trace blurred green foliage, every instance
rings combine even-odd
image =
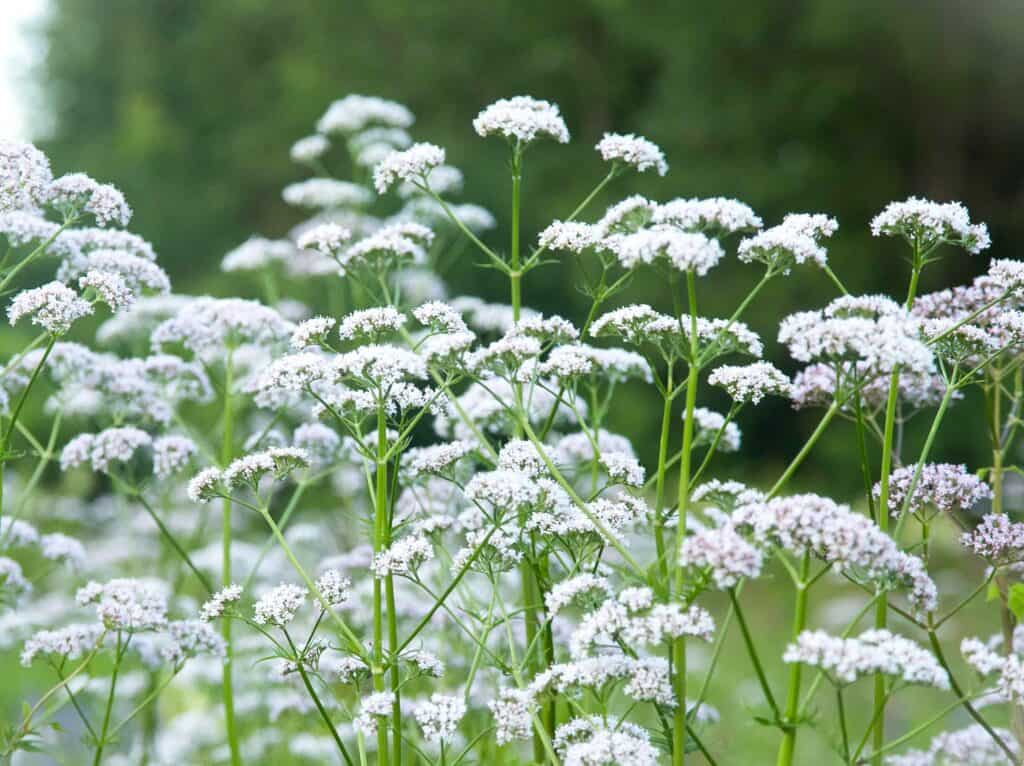
[[[58,169],[82,169],[122,187],[138,212],[132,227],[155,243],[180,292],[227,291],[217,267],[221,255],[254,232],[278,237],[299,218],[280,201],[280,187],[304,174],[287,159],[290,142],[308,133],[330,100],[350,92],[381,95],[407,103],[419,117],[413,134],[447,147],[449,161],[467,171],[466,199],[485,205],[508,222],[508,185],[501,142],[479,140],[469,125],[479,108],[499,97],[525,93],[560,103],[575,138],[569,146],[542,145],[529,153],[526,169],[526,237],[572,208],[604,172],[591,147],[605,130],[641,133],[662,145],[673,168],[665,179],[631,176],[598,202],[610,203],[634,191],[655,198],[726,195],[748,202],[772,224],[788,211],[828,211],[843,224],[829,257],[852,291],[904,292],[906,271],[899,242],[871,240],[866,223],[886,202],[912,194],[965,201],[975,218],[990,223],[997,255],[1012,256],[1023,229],[1017,213],[1024,160],[1024,103],[1018,98],[1024,78],[1024,5],[1008,0],[987,2],[858,0],[687,3],[676,0],[508,0],[411,3],[400,0],[226,0],[54,0],[43,34],[49,48],[40,74],[55,128],[45,146]],[[796,448],[815,415],[790,416],[782,403],[744,415],[748,456],[767,472]],[[818,272],[805,271],[772,285],[747,319],[769,342],[769,354],[786,363],[773,341],[777,318],[796,308],[822,304],[835,294],[832,285]],[[532,273],[524,292],[528,304],[576,317],[586,310],[568,266]],[[752,269],[732,262],[713,273],[702,292],[702,311],[719,315],[734,306],[757,277]],[[971,278],[988,260],[951,252],[942,265],[925,272],[924,290]],[[657,407],[642,394],[617,422],[649,455]],[[455,288],[505,298],[495,274],[474,269],[468,258],[450,278]],[[630,295],[669,307],[666,285],[652,278],[637,281]],[[972,458],[954,423],[943,458]],[[834,465],[847,444],[825,445],[816,465],[820,471]],[[856,471],[837,471],[839,485],[857,489]]]

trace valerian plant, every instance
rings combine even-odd
[[[1017,764],[1024,749],[1023,527],[1008,495],[1024,392],[1024,263],[997,259],[970,285],[919,295],[919,275],[938,258],[982,254],[990,237],[961,204],[912,199],[887,206],[869,225],[909,262],[905,295],[850,295],[827,257],[839,223],[825,213],[796,213],[771,226],[738,200],[625,198],[600,213],[593,202],[624,176],[669,171],[661,149],[640,136],[608,134],[595,147],[606,168],[589,195],[535,236],[522,232],[521,209],[530,156],[570,141],[558,107],[526,96],[499,100],[472,121],[476,133],[505,147],[510,178],[510,229],[503,238],[488,210],[458,200],[464,178],[441,147],[412,140],[413,113],[391,100],[352,95],[334,102],[290,156],[315,175],[284,189],[283,200],[309,215],[282,239],[252,238],[224,256],[220,266],[265,300],[174,294],[149,242],[126,230],[132,212],[118,190],[78,173],[55,178],[46,156],[28,144],[0,143],[0,232],[6,245],[0,281],[11,325],[39,328],[6,359],[0,379],[0,584],[3,643],[27,670],[5,686],[25,692],[25,707],[3,728],[0,755],[9,762],[34,749],[77,763],[564,764],[800,763],[808,733],[824,735],[838,764]],[[780,476],[754,483],[722,475],[715,456],[740,449],[742,417],[769,396],[823,413]],[[835,296],[780,320],[777,339],[792,361],[790,374],[763,359],[766,343],[743,321],[770,283],[816,269]],[[708,698],[728,699],[720,658],[729,635],[742,653],[756,698],[727,713],[767,727],[777,751],[738,754],[715,729],[720,717]],[[824,435],[846,423],[850,471],[863,478],[863,493],[846,499],[798,491],[793,479]],[[590,308],[580,317],[545,316],[529,307],[530,282],[560,259],[576,261]],[[656,460],[644,466],[629,438],[607,427],[634,387],[647,385],[661,401]],[[951,406],[975,409],[992,463],[974,468],[941,462],[936,439]],[[443,273],[469,261],[497,270],[507,280],[508,304],[449,294]],[[720,263],[732,255],[751,269],[750,290],[725,317],[699,313]],[[782,650],[767,640],[750,592],[791,613],[791,635]],[[672,296],[664,307],[626,300],[634,274],[655,271]],[[935,578],[939,550],[957,559],[961,578]],[[828,625],[839,587],[854,604]],[[715,390],[732,403],[721,413],[703,404]],[[904,425],[913,417],[929,424],[922,442]],[[87,317],[106,312],[89,345]],[[940,731],[954,715],[967,727]]]

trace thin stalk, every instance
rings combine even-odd
[[[684,570],[675,560],[685,538],[688,505],[690,496],[690,480],[695,410],[699,371],[697,364],[698,339],[697,332],[697,310],[695,288],[695,277],[692,271],[686,273],[690,320],[690,355],[683,429],[683,438],[678,491],[677,538],[671,555],[675,569],[674,594],[678,596],[682,593]],[[685,762],[686,726],[686,638],[680,637],[672,641],[671,654],[674,692],[679,703],[674,711],[672,757],[673,766],[682,766]]]
[[[898,367],[892,371],[886,409],[881,461],[879,488],[879,498],[877,508],[876,522],[882,533],[888,533],[889,523],[889,492],[893,442],[895,430],[895,413],[899,390],[900,371]],[[876,751],[885,745],[885,729],[884,708],[887,700],[885,676],[879,672],[874,678],[873,708],[874,716],[872,749]],[[875,629],[886,629],[888,614],[887,599],[878,599],[876,604]],[[873,766],[882,766],[881,756],[873,757]]]
[[[293,651],[296,655],[296,665],[300,676],[306,689],[312,700],[321,718],[332,737],[347,766],[354,766],[353,762],[325,708],[319,698],[308,676],[303,663],[291,638],[286,631],[285,635]]]
[[[790,667],[786,705],[784,717],[785,729],[776,760],[777,766],[791,766],[794,756],[797,732],[797,715],[799,711],[800,691],[802,676],[802,663],[793,663]],[[807,581],[810,569],[810,554],[805,552],[802,559],[800,574],[800,581],[797,585],[797,589],[792,628],[792,638],[794,643],[806,625],[808,594]]]
[[[841,685],[835,687],[837,707],[837,712],[841,735],[841,740],[844,759],[846,763],[850,763],[850,750],[849,737],[846,720],[846,716]]]
[[[767,497],[771,498],[779,493],[809,454],[817,442],[824,433],[833,418],[840,408],[839,401],[833,401],[813,432],[801,449],[769,491]]]
[[[935,630],[931,628],[928,632],[929,641],[936,659],[946,672],[950,682],[951,689],[960,699],[960,703],[966,711],[987,733],[1008,758],[1010,763],[1017,763],[1019,759],[971,702],[969,696],[965,694],[953,674],[946,659]]]
[[[732,606],[736,616],[747,651],[753,664],[765,698],[775,718],[779,719],[780,713],[756,649],[756,645],[751,635],[737,596],[735,588],[729,588],[729,594]]]
[[[665,479],[667,471],[667,457],[671,420],[672,400],[669,394],[673,385],[672,371],[670,367],[668,372],[664,395],[659,445],[656,481],[656,491],[654,526],[654,532],[659,571],[662,580],[667,584],[669,576],[667,556],[665,547],[664,534]]]
[[[222,633],[225,643],[225,655],[222,673],[222,693],[225,716],[225,726],[232,766],[241,766],[242,762],[235,717],[233,686],[233,665],[232,620],[222,620]],[[224,417],[220,461],[222,466],[227,466],[233,458],[234,440],[234,416],[232,396],[233,378],[233,354],[230,350],[225,363],[224,400]],[[232,564],[231,559],[232,539],[231,510],[232,502],[229,497],[224,497],[222,504],[222,587],[229,587],[232,583]]]
[[[12,436],[20,415],[28,396],[47,360],[57,340],[57,336],[51,335],[44,352],[17,402],[13,411],[7,428],[3,435],[3,439],[0,443],[0,520],[3,515],[3,482],[5,467],[9,457],[9,448]]]
[[[961,699],[957,699],[945,707],[926,721],[899,737],[886,743],[884,747],[872,754],[876,755],[880,755],[890,751],[909,741],[935,724],[955,709],[963,704],[965,700]]]
[[[108,695],[106,703],[104,716],[96,746],[93,762],[93,766],[99,766],[107,739],[107,735],[110,723],[120,667],[123,656],[123,644],[120,630],[117,635],[115,658]]]
[[[8,271],[0,281],[0,295],[4,292],[9,284],[19,272],[45,253],[46,249],[51,245],[66,228],[74,223],[77,219],[77,214],[65,220],[59,228],[45,241],[39,245],[23,259]]]
[[[197,567],[191,559],[189,555],[159,517],[151,505],[141,493],[136,491],[135,496],[157,526],[161,534],[179,557],[194,574],[207,592],[211,594],[215,592],[206,577]]]

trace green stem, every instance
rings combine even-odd
[[[736,616],[747,651],[753,664],[765,698],[775,718],[779,718],[780,712],[772,692],[756,649],[756,644],[753,640],[739,602],[735,588],[729,588],[729,594],[732,606]]]
[[[784,722],[785,726],[782,742],[776,760],[777,766],[792,766],[797,732],[802,667],[802,663],[794,663],[790,666]],[[800,581],[797,585],[797,590],[792,629],[792,639],[794,643],[805,627],[807,614],[808,588],[807,582],[810,568],[810,554],[805,552],[802,559]]]
[[[47,240],[38,246],[4,275],[3,279],[0,282],[0,294],[4,293],[8,285],[19,272],[45,253],[46,249],[52,244],[65,229],[76,221],[78,216],[74,216],[65,221]]]
[[[880,487],[876,521],[879,528],[883,533],[888,533],[889,521],[889,492],[893,442],[895,429],[895,413],[898,397],[900,372],[898,366],[891,375],[885,418],[880,473]],[[877,751],[884,745],[885,733],[884,707],[887,699],[884,674],[879,673],[874,676],[874,701],[873,750]],[[885,629],[887,624],[888,608],[887,600],[883,598],[876,603],[875,629]],[[882,766],[881,757],[873,757],[874,766]]]
[[[8,452],[12,436],[21,413],[29,394],[46,362],[57,340],[57,336],[51,335],[41,358],[33,371],[31,376],[16,404],[7,428],[0,443],[0,519],[2,519],[3,511],[3,483],[5,467],[10,457]]]
[[[799,452],[793,459],[768,493],[769,498],[776,496],[786,484],[809,454],[817,442],[824,433],[833,418],[840,408],[839,401],[833,401],[813,432]]]
[[[947,388],[934,417],[918,460],[901,509],[893,535],[894,540],[899,541],[906,519],[909,515],[909,508],[912,501],[921,476],[943,419],[951,400],[955,388],[951,383]]]
[[[93,761],[93,766],[98,766],[101,762],[111,718],[119,671],[123,655],[122,634],[118,631],[115,658],[104,715]]]
[[[684,569],[675,561],[686,535],[687,512],[690,495],[690,480],[695,409],[699,372],[697,361],[698,338],[697,333],[697,310],[695,290],[695,277],[692,271],[686,273],[690,320],[690,355],[685,407],[678,493],[677,536],[675,546],[670,555],[675,574],[673,593],[680,597],[684,584]],[[686,726],[686,642],[684,637],[678,637],[672,643],[671,653],[674,690],[678,703],[674,712],[672,758],[673,766],[682,766],[685,762]]]
[[[139,491],[135,490],[135,496],[157,526],[161,534],[179,557],[195,575],[206,591],[210,594],[214,592],[211,585],[205,576],[197,567],[191,559],[189,555],[159,517],[151,505]]]
[[[384,460],[387,450],[386,420],[383,406],[379,404],[377,415],[377,446],[376,483],[374,495],[375,508],[373,545],[374,553],[378,554],[385,545],[385,533],[387,509],[387,469]],[[378,693],[385,690],[383,646],[383,606],[382,581],[381,577],[375,577],[373,588],[373,634],[374,638],[372,672],[373,687]],[[388,763],[388,741],[387,728],[382,721],[377,726],[378,763],[384,766]],[[393,736],[400,736],[397,729]]]
[[[299,654],[290,636],[285,632],[286,637],[296,657],[296,665],[300,676],[306,689],[312,700],[325,726],[328,730],[347,766],[355,766],[336,729],[314,688],[304,667],[303,659]]]
[[[960,703],[966,711],[987,733],[1008,758],[1010,763],[1017,763],[1018,759],[1014,753],[980,713],[971,702],[969,696],[965,694],[953,674],[946,659],[936,633],[934,629],[928,631],[929,641],[936,659],[946,672],[950,682],[951,691],[960,699]]]
[[[673,386],[672,371],[670,367],[663,397],[663,409],[659,442],[658,463],[656,481],[656,494],[654,524],[654,532],[659,571],[662,580],[668,585],[669,579],[668,559],[665,547],[664,534],[665,481],[667,470],[667,457],[671,420],[672,400],[669,394]]]
[[[222,633],[225,643],[225,656],[222,673],[222,691],[226,733],[232,766],[241,766],[242,762],[235,717],[233,686],[233,665],[232,620],[222,620]],[[232,396],[233,380],[233,352],[229,350],[225,365],[223,430],[220,460],[222,466],[227,466],[233,458],[234,440],[234,416]],[[224,497],[222,504],[222,586],[227,587],[232,584],[232,563],[231,559],[232,539],[231,512],[232,502],[229,497]]]
[[[847,727],[845,709],[842,691],[842,687],[838,685],[835,687],[837,707],[837,713],[839,722],[844,760],[847,764],[850,762],[849,736]]]

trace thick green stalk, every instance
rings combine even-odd
[[[393,733],[392,737],[393,759],[395,766],[400,766],[402,759],[402,743],[401,688],[401,676],[399,662],[397,662],[399,641],[397,631],[397,611],[393,576],[389,574],[385,582],[388,622],[388,639],[389,653],[391,657],[391,690],[394,695],[394,700],[392,710],[392,723]]]
[[[797,717],[800,701],[800,689],[802,677],[802,663],[793,663],[790,667],[786,705],[784,715],[785,729],[776,762],[777,766],[791,766],[794,757],[797,729]],[[805,553],[801,562],[800,581],[797,585],[797,590],[792,629],[792,640],[795,641],[806,625],[808,593],[808,579],[810,568],[810,555]]]
[[[233,686],[232,620],[222,620],[222,635],[225,641],[225,656],[222,673],[222,692],[225,717],[225,725],[232,766],[241,766],[242,762],[235,719]],[[234,417],[232,396],[233,378],[233,354],[229,352],[225,367],[224,396],[224,420],[220,460],[222,466],[227,466],[233,458],[234,440]],[[232,584],[232,563],[231,559],[232,537],[231,515],[232,505],[231,499],[226,497],[222,504],[222,586],[226,587]]]
[[[375,509],[373,546],[375,555],[384,547],[387,507],[387,476],[386,465],[383,461],[387,451],[386,421],[383,406],[379,406],[377,415],[378,445],[378,460],[376,468]],[[385,690],[383,646],[382,579],[375,576],[373,591],[373,633],[374,639],[372,673],[374,691],[381,692]],[[381,720],[377,726],[378,763],[385,766],[389,761],[387,728]],[[393,735],[399,737],[397,729]]]

